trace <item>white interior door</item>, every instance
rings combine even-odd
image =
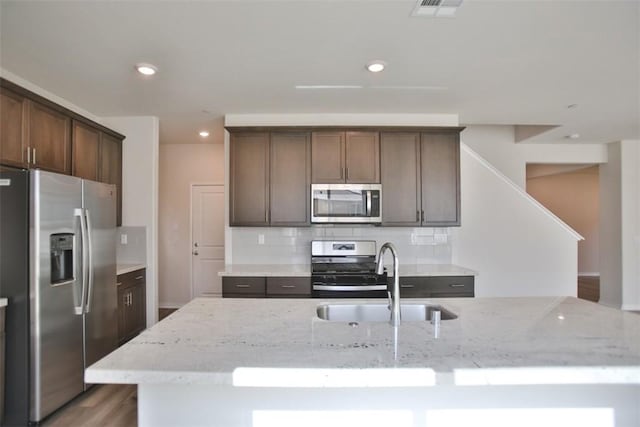
[[[203,296],[222,296],[222,282],[217,272],[224,270],[224,185],[193,185],[192,191],[192,298]]]

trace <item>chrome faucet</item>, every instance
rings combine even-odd
[[[399,326],[401,322],[400,307],[400,296],[399,273],[399,262],[395,246],[392,243],[388,242],[382,245],[379,252],[377,264],[377,274],[380,275],[384,273],[383,256],[387,249],[389,249],[393,257],[393,265],[394,279],[390,309],[391,310],[390,323],[393,326]]]

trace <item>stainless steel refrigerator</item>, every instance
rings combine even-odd
[[[19,369],[28,359],[28,367],[22,366],[23,372],[7,378],[7,391],[15,390],[23,394],[6,400],[5,425],[22,425],[26,422],[38,422],[86,389],[83,376],[84,369],[115,349],[117,344],[116,240],[116,223],[115,186],[37,170],[28,172],[28,269],[26,283],[2,284],[2,291],[10,299],[7,311],[7,369],[12,370],[12,363]],[[13,268],[6,256],[6,247],[12,247],[10,242],[4,243],[4,231],[10,218],[0,217],[3,222],[2,270]],[[0,204],[8,203],[9,187],[5,186],[0,194]],[[14,349],[9,348],[11,341],[18,341]],[[17,314],[12,317],[11,306]],[[3,171],[0,180],[8,172]]]

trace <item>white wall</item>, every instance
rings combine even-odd
[[[515,143],[514,126],[494,125],[470,125],[461,133],[461,141],[485,159],[521,188],[526,188],[526,163],[575,163],[590,164],[603,163],[607,161],[606,147],[599,144],[537,144]]]
[[[585,240],[578,242],[578,271],[580,275],[599,275],[599,166],[592,166],[578,169],[534,177],[528,177],[526,191],[585,238]]]
[[[159,123],[157,117],[109,117],[103,119],[105,125],[121,133],[126,136],[123,145],[123,207],[122,218],[123,226],[146,226],[147,250],[147,284],[146,288],[147,310],[147,325],[150,326],[157,322],[158,314],[158,272],[157,268],[158,222],[158,164],[159,142]]]
[[[224,184],[224,144],[161,144],[160,149],[159,241],[159,307],[180,307],[191,300],[191,212],[191,184]]]
[[[640,141],[622,141],[608,144],[609,163],[601,166],[600,179],[601,208],[600,223],[601,245],[600,263],[601,267],[600,288],[600,302],[609,306],[632,310],[640,310]]]
[[[461,151],[461,179],[462,227],[452,230],[453,240],[453,262],[480,272],[476,278],[476,296],[543,296],[548,295],[577,296],[577,235],[558,219],[536,202],[519,187],[467,146],[463,145]]]

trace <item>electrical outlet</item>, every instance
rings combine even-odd
[[[258,244],[260,245],[264,245],[265,241],[265,237],[264,234],[258,234]]]
[[[127,245],[128,243],[128,238],[127,234],[121,234],[120,237],[120,243],[123,245]]]

